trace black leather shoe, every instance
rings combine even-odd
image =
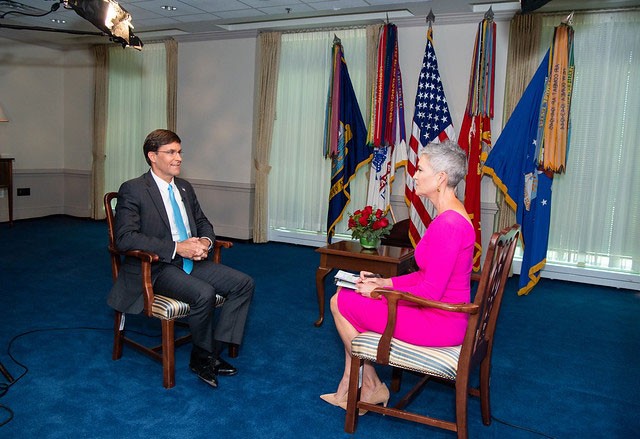
[[[217,375],[230,376],[236,375],[238,371],[235,367],[223,359],[222,358],[218,358],[212,361],[214,370]]]
[[[190,363],[190,368],[193,372],[197,374],[199,378],[211,386],[215,388],[218,386],[218,380],[217,382],[216,372],[211,361],[208,361],[208,359],[193,359]]]

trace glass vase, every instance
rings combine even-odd
[[[360,244],[363,248],[370,249],[376,249],[380,244],[380,238],[376,237],[370,238],[370,239],[366,237],[361,237],[359,240]]]

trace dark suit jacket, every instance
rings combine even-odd
[[[120,251],[141,250],[156,253],[161,261],[152,265],[152,280],[167,263],[182,265],[178,255],[172,260],[175,244],[173,240],[168,216],[158,187],[149,171],[141,176],[123,183],[119,189],[115,217],[115,245]],[[119,311],[129,313],[140,313],[144,306],[142,291],[140,261],[128,256],[123,262],[120,273],[108,297],[108,305]],[[188,217],[192,237],[208,237],[214,243],[215,237],[213,227],[202,211],[192,186],[185,180],[175,177],[174,181],[180,192]]]

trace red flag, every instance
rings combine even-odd
[[[413,177],[417,168],[417,161],[422,150],[428,143],[438,143],[447,139],[456,139],[449,110],[439,72],[432,36],[432,30],[430,26],[427,32],[427,42],[421,71],[419,76],[412,127],[412,131],[408,150],[407,177],[405,191],[405,199],[410,209],[409,215],[410,219],[409,237],[414,247],[416,246],[431,220],[431,215],[428,210],[433,213],[435,209],[427,199],[416,195]]]
[[[476,239],[473,262],[473,270],[477,272],[480,268],[482,250],[481,221],[481,192],[482,164],[485,160],[480,158],[484,151],[484,157],[491,146],[491,137],[490,118],[486,116],[478,115],[473,116],[465,112],[458,142],[462,149],[467,153],[468,159],[468,172],[466,178],[464,206],[472,221],[476,235]]]

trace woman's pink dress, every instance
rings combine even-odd
[[[415,250],[415,258],[419,271],[392,278],[393,288],[432,300],[450,303],[470,302],[470,279],[475,241],[475,233],[472,225],[456,211],[450,210],[439,214],[430,224]],[[418,306],[402,300],[398,308],[398,317],[394,337],[412,344],[424,346],[453,346],[462,344],[467,325],[468,315]],[[338,305],[340,312],[359,332],[370,331],[383,333],[387,319],[386,299],[379,300],[365,297],[351,289],[341,288],[338,294]]]

